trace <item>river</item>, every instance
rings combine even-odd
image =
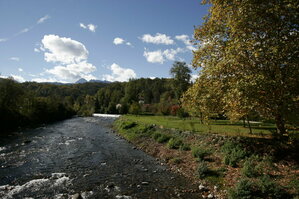
[[[125,140],[114,133],[110,126],[115,118],[101,117],[78,117],[42,127],[18,133],[16,135],[0,139],[0,198],[6,199],[15,198],[106,198],[128,199],[139,198],[199,198],[198,193],[185,192],[186,190],[197,189],[187,179],[171,172],[164,164],[152,157],[137,149]]]

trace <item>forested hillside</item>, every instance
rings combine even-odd
[[[56,85],[54,84],[44,83],[26,82],[21,84],[11,79],[0,79],[0,132],[3,133],[15,130],[17,130],[22,127],[28,127],[64,119],[76,114],[82,115],[89,114],[90,108],[86,106],[92,97],[97,91],[98,89],[107,85],[103,83],[95,83]]]

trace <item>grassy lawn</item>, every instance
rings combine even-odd
[[[209,124],[201,124],[198,118],[191,118],[181,119],[177,117],[169,116],[142,116],[126,115],[125,118],[133,121],[140,122],[144,124],[155,124],[159,126],[163,126],[163,128],[173,128],[178,129],[184,131],[192,131],[198,133],[215,133],[224,135],[235,136],[247,136],[251,137],[259,136],[257,137],[271,135],[271,131],[275,131],[275,124],[255,123],[251,123],[253,134],[249,136],[249,128],[243,127],[242,122],[235,122],[233,123],[227,120],[211,120]]]

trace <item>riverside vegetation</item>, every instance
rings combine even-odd
[[[127,115],[122,117],[115,122],[114,127],[120,134],[143,150],[169,164],[173,171],[178,172],[204,187],[202,190],[202,195],[207,198],[210,193],[213,197],[220,198],[228,197],[233,199],[246,198],[298,198],[299,194],[299,169],[298,165],[299,161],[297,153],[299,149],[298,139],[287,142],[286,143],[269,136],[272,132],[266,129],[264,135],[257,132],[253,135],[239,123],[224,124],[217,121],[202,125],[198,119],[185,119],[168,116],[145,116]],[[232,134],[231,128],[233,129],[237,126],[241,131]],[[268,128],[268,124],[260,123],[259,128],[265,127]],[[211,125],[210,131],[203,131],[208,125]],[[297,131],[292,133],[299,135]],[[218,127],[218,123],[223,124]]]

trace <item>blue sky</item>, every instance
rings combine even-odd
[[[208,13],[208,6],[201,5],[199,0],[41,0],[0,0],[0,72],[2,77],[12,76],[18,81],[34,81],[41,82],[45,81],[74,82],[81,78],[114,81],[125,81],[130,78],[151,77],[169,77],[169,70],[175,60],[182,60],[189,64],[191,63],[193,46],[188,42],[192,37],[194,27],[203,23],[202,17]]]

